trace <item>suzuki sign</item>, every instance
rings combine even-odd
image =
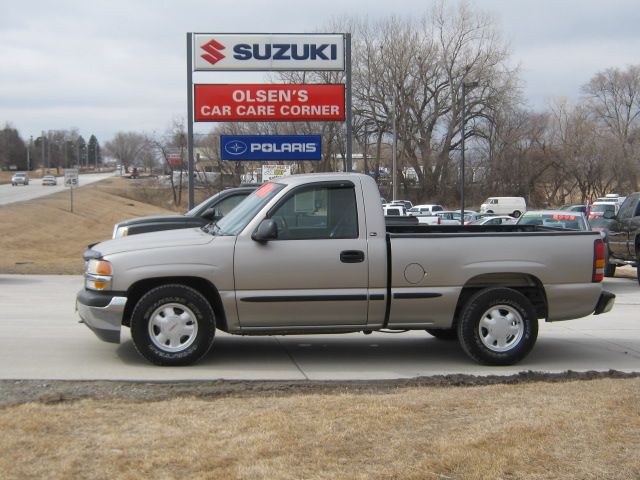
[[[345,69],[344,38],[343,34],[194,34],[194,63],[195,71],[227,71],[316,70],[328,70],[341,71]]]
[[[281,85],[265,84],[223,85],[213,84],[197,84],[194,89],[195,99],[195,122],[264,121],[343,121],[345,117],[345,95],[344,84],[285,84]]]

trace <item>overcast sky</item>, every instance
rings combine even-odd
[[[94,133],[102,145],[119,131],[164,132],[174,118],[186,118],[186,32],[258,32],[285,33],[317,30],[335,16],[367,16],[371,21],[390,16],[421,16],[432,3],[428,0],[394,0],[383,2],[368,0],[267,0],[175,0],[92,0],[0,0],[0,129],[7,122],[18,129],[23,139],[39,135],[42,130],[77,128],[86,139]],[[640,64],[640,0],[470,0],[471,5],[495,16],[503,36],[511,45],[512,63],[520,66],[525,97],[532,108],[543,109],[549,100],[558,97],[578,98],[581,88],[596,72],[609,68]],[[227,74],[217,73],[212,83],[243,82]],[[207,131],[211,125],[197,123],[195,131]]]

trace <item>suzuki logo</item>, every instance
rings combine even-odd
[[[220,51],[225,49],[225,46],[218,42],[214,39],[205,44],[200,47],[208,53],[201,55],[201,57],[213,65],[214,65],[219,61],[225,58],[225,55]]]
[[[224,148],[227,153],[231,155],[240,155],[246,152],[248,148],[245,143],[237,140],[235,140],[226,144]]]

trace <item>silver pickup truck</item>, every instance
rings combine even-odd
[[[183,365],[195,363],[212,348],[216,329],[234,334],[256,335],[366,332],[396,330],[425,330],[440,339],[458,339],[466,353],[477,362],[496,365],[514,364],[527,355],[536,342],[539,318],[553,321],[573,319],[611,310],[615,296],[602,290],[605,248],[598,232],[563,232],[535,226],[503,226],[481,227],[409,225],[385,225],[377,184],[367,175],[328,173],[285,177],[263,185],[216,224],[199,228],[148,233],[101,242],[85,252],[85,288],[78,293],[76,305],[82,321],[104,341],[119,342],[122,325],[129,327],[135,348],[148,360],[159,365]]]

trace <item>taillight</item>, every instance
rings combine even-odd
[[[441,223],[441,217],[438,216],[437,219],[437,224],[440,225]]]
[[[605,259],[605,247],[604,243],[602,239],[598,239],[594,241],[594,254],[593,265],[592,282],[600,282],[604,279]]]

